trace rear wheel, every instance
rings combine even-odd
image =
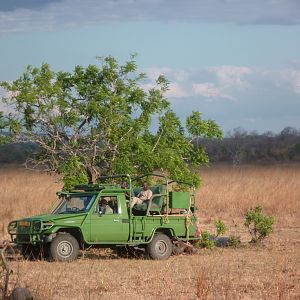
[[[75,237],[67,233],[59,233],[53,240],[50,245],[50,254],[52,259],[57,261],[68,262],[75,260],[78,256],[79,252],[79,246],[78,242]]]
[[[169,258],[171,256],[172,252],[172,243],[169,237],[166,235],[162,233],[156,233],[153,238],[151,242],[147,245],[147,252],[150,257],[151,258],[155,260],[165,260]]]

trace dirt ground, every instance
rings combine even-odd
[[[229,168],[215,168],[203,171],[203,187],[198,191],[199,205],[199,221],[203,230],[214,232],[213,220],[222,219],[229,228],[228,235],[233,234],[240,237],[243,243],[240,248],[215,248],[211,250],[198,249],[196,254],[173,256],[168,261],[154,261],[143,259],[129,259],[119,258],[109,251],[95,250],[88,252],[78,260],[71,263],[61,263],[42,261],[35,262],[23,260],[9,262],[13,271],[10,282],[10,290],[15,286],[27,286],[32,292],[35,299],[198,299],[300,299],[300,226],[299,222],[300,182],[300,167],[281,167],[247,168],[240,170]],[[59,186],[43,175],[24,175],[24,172],[13,173],[0,171],[2,198],[2,220],[3,233],[0,238],[8,237],[5,231],[8,220],[16,216],[37,213],[50,204],[52,196],[41,204],[39,197],[47,192],[51,194]],[[249,244],[250,236],[243,224],[243,216],[246,209],[258,203],[262,203],[266,213],[274,216],[277,222],[272,233],[263,243],[254,246]],[[14,192],[16,185],[23,189],[22,199],[18,199]],[[15,212],[11,201],[19,201],[19,211]],[[33,185],[30,190],[28,181]],[[27,204],[22,204],[26,198]],[[4,209],[9,216],[3,213]]]
[[[216,248],[212,250],[199,250],[195,255],[184,255],[174,256],[166,261],[154,261],[143,259],[127,259],[119,258],[108,251],[98,250],[85,253],[85,257],[71,263],[52,263],[44,261],[31,262],[22,260],[17,262],[10,262],[14,273],[11,279],[11,284],[29,287],[36,299],[117,299],[121,298],[126,299],[300,299],[300,261],[299,257],[300,235],[300,228],[277,228],[267,241],[257,246],[252,246],[245,244],[236,249]]]

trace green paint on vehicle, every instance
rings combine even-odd
[[[197,239],[196,220],[195,212],[196,204],[195,190],[193,185],[185,184],[189,191],[179,192],[171,191],[174,182],[163,176],[155,174],[146,174],[145,178],[153,177],[161,179],[156,185],[150,187],[153,192],[152,199],[140,207],[134,206],[131,210],[129,204],[130,198],[134,196],[134,191],[139,189],[132,184],[136,182],[141,182],[142,177],[132,179],[129,175],[116,175],[108,177],[100,177],[100,183],[93,185],[81,185],[70,191],[57,192],[58,199],[49,213],[12,221],[8,226],[8,231],[11,235],[12,241],[23,249],[30,247],[43,247],[52,251],[52,256],[57,260],[70,261],[76,258],[79,253],[70,253],[74,250],[82,249],[92,246],[113,248],[123,246],[139,246],[147,249],[146,245],[154,242],[160,245],[169,245],[163,239],[178,240],[188,241]],[[101,199],[105,199],[110,207],[110,214],[102,214],[99,209]],[[169,254],[169,249],[165,255],[150,255],[158,259],[167,259]],[[130,183],[126,189],[122,188],[119,182],[124,179]],[[110,180],[109,184],[102,184],[101,181],[106,182]],[[147,247],[154,250],[161,247]],[[160,240],[161,235],[165,238]]]

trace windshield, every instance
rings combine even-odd
[[[96,198],[96,195],[62,195],[61,200],[57,206],[53,211],[52,214],[61,214],[78,213],[88,212],[93,203],[95,198]]]

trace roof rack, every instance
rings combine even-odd
[[[97,190],[97,191],[105,189],[112,189],[116,188],[116,186],[112,184],[88,184],[84,185],[80,184],[82,185],[76,185],[72,191],[82,190],[85,191],[93,191]]]

